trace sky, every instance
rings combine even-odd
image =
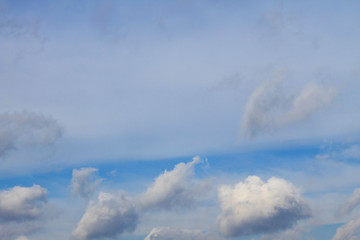
[[[200,0],[146,1],[76,0],[46,1],[0,0],[0,238],[6,240],[111,240],[324,240],[360,240],[360,112],[359,108],[360,72],[360,21],[358,1],[288,1],[284,0],[256,1],[245,0],[237,1]]]

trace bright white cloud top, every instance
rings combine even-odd
[[[298,189],[285,180],[273,177],[264,183],[258,176],[249,176],[244,182],[240,182],[233,187],[229,186],[223,186],[219,188],[219,197],[221,204],[221,212],[218,218],[218,223],[219,229],[225,236],[240,236],[264,233],[270,233],[286,229],[291,227],[299,220],[306,218],[310,216],[310,208],[302,198]]]
[[[357,240],[359,239],[360,227],[360,219],[355,219],[357,220],[352,220],[347,223],[339,228],[337,230],[335,236],[331,239],[334,240]]]

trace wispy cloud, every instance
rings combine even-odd
[[[352,220],[344,225],[338,228],[335,235],[332,239],[333,240],[359,240],[358,235],[360,228],[360,219],[355,219],[357,220]]]
[[[73,196],[78,196],[82,197],[87,198],[91,197],[99,184],[100,184],[101,180],[101,179],[94,180],[94,174],[99,170],[95,168],[82,168],[80,169],[73,169],[72,176],[72,192]]]
[[[23,111],[24,112],[4,113],[0,114],[0,157],[3,156],[12,150],[15,150],[24,146],[39,145],[51,145],[62,136],[63,130],[61,126],[53,118],[40,114]]]
[[[306,218],[310,216],[310,210],[308,206],[301,196],[299,190],[286,180],[273,177],[264,183],[258,176],[250,176],[244,182],[240,182],[233,187],[225,185],[219,188],[219,196],[222,211],[218,217],[218,223],[219,229],[225,236],[239,236],[264,233],[270,233],[289,228],[293,226],[298,220]]]
[[[274,80],[265,81],[254,91],[247,102],[242,124],[242,130],[245,135],[250,138],[254,137],[260,134],[274,130],[286,125],[305,119],[313,113],[329,105],[337,95],[338,91],[334,88],[326,88],[315,83],[311,83],[305,86],[297,95],[293,96],[283,90],[281,84],[284,78],[283,76],[280,76],[273,79]]]
[[[136,228],[138,221],[138,214],[132,201],[126,194],[121,192],[115,195],[108,193],[101,192],[98,197],[97,201],[90,201],[87,209],[72,234],[75,238],[83,240],[92,239],[100,239],[114,237],[126,231],[132,232]]]
[[[343,215],[350,213],[353,210],[358,206],[360,205],[360,188],[356,188],[353,193],[351,197],[348,200],[340,211],[340,214]]]
[[[151,231],[144,240],[223,240],[225,239],[219,236],[215,233],[208,233],[198,230],[192,230],[175,228],[167,227],[161,227],[157,228],[153,228]]]

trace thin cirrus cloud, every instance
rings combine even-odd
[[[221,233],[227,236],[241,236],[265,233],[271,233],[290,228],[298,221],[306,218],[310,216],[310,210],[307,204],[302,198],[298,189],[285,180],[273,177],[264,183],[258,176],[249,176],[244,182],[240,182],[233,187],[225,185],[219,188],[219,198],[222,210],[217,220],[219,229]]]
[[[315,83],[311,83],[307,85],[301,90],[299,94],[293,97],[284,92],[280,85],[283,81],[283,77],[278,77],[269,81],[264,81],[251,95],[246,105],[242,123],[242,130],[245,136],[252,138],[256,136],[295,122],[305,119],[313,113],[329,105],[337,95],[338,91],[334,88],[326,88]]]
[[[61,137],[63,133],[63,129],[53,118],[39,114],[26,111],[21,112],[7,113],[0,114],[0,157],[5,155],[11,151],[11,150],[15,150],[25,146],[40,145],[51,145]]]
[[[199,230],[192,230],[175,228],[167,227],[160,227],[158,228],[153,228],[149,234],[148,234],[144,240],[205,240],[203,239],[210,240],[223,240],[225,239],[221,237],[216,234],[203,232]]]
[[[357,240],[359,239],[358,235],[360,228],[360,219],[354,219],[356,220],[352,220],[344,225],[338,228],[335,235],[332,239],[333,240]]]
[[[98,197],[97,201],[92,201],[90,202],[86,211],[77,225],[72,234],[77,239],[83,240],[92,239],[113,238],[126,231],[130,232],[134,230],[138,223],[138,213],[131,199],[126,194],[121,192],[115,195],[108,193],[101,192]]]
[[[73,169],[72,176],[72,192],[73,196],[87,198],[91,197],[99,184],[100,184],[101,180],[101,179],[94,180],[94,174],[99,170],[95,168],[82,168],[80,169]]]
[[[191,177],[194,173],[194,166],[198,164],[202,161],[197,155],[191,162],[177,164],[172,171],[165,170],[163,174],[159,175],[152,184],[148,188],[145,193],[141,194],[137,197],[137,205],[142,209],[165,209],[167,210],[191,207],[196,201],[196,196],[207,189],[207,185],[206,182],[192,180]]]

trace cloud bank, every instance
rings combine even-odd
[[[100,179],[94,181],[94,174],[99,170],[95,168],[82,168],[78,170],[77,169],[73,169],[72,176],[72,192],[73,196],[78,196],[86,198],[89,198],[94,192],[96,188],[102,180]]]
[[[72,234],[76,238],[82,240],[108,238],[113,238],[126,231],[132,232],[136,228],[138,221],[138,214],[130,198],[122,192],[116,195],[108,193],[101,192],[98,197],[98,201],[91,201],[85,213],[80,220]]]
[[[213,234],[205,233],[199,230],[191,230],[174,228],[166,227],[162,227],[158,228],[153,228],[151,231],[144,240],[222,240],[224,239],[220,237],[215,234]]]
[[[36,145],[51,145],[58,139],[63,135],[63,131],[60,125],[53,118],[44,116],[39,114],[23,111],[24,112],[4,113],[0,114],[0,157],[5,155],[11,150],[17,149],[23,146]]]
[[[293,226],[298,220],[306,218],[310,216],[310,210],[308,206],[302,198],[298,190],[290,183],[282,179],[272,177],[267,182],[263,182],[258,176],[249,176],[244,182],[240,182],[233,187],[229,186],[224,186],[220,187],[218,193],[222,211],[218,217],[217,221],[220,232],[227,236],[239,236],[264,233],[270,233],[287,229]]]
[[[157,209],[164,209],[169,210],[174,208],[178,208],[189,207],[193,205],[199,193],[203,191],[207,185],[193,180],[189,178],[194,174],[194,166],[202,161],[199,157],[194,157],[192,161],[187,163],[180,163],[176,165],[172,171],[165,170],[164,173],[157,177],[152,185],[148,188],[146,192],[142,194],[137,198],[138,206],[143,209],[148,209],[152,208]]]
[[[251,95],[246,105],[242,123],[242,131],[247,137],[252,138],[262,133],[267,132],[306,118],[315,112],[329,105],[337,95],[337,91],[333,88],[326,88],[315,83],[311,83],[305,86],[298,95],[293,97],[282,90],[281,86],[282,78],[278,78],[270,81],[264,81]]]

